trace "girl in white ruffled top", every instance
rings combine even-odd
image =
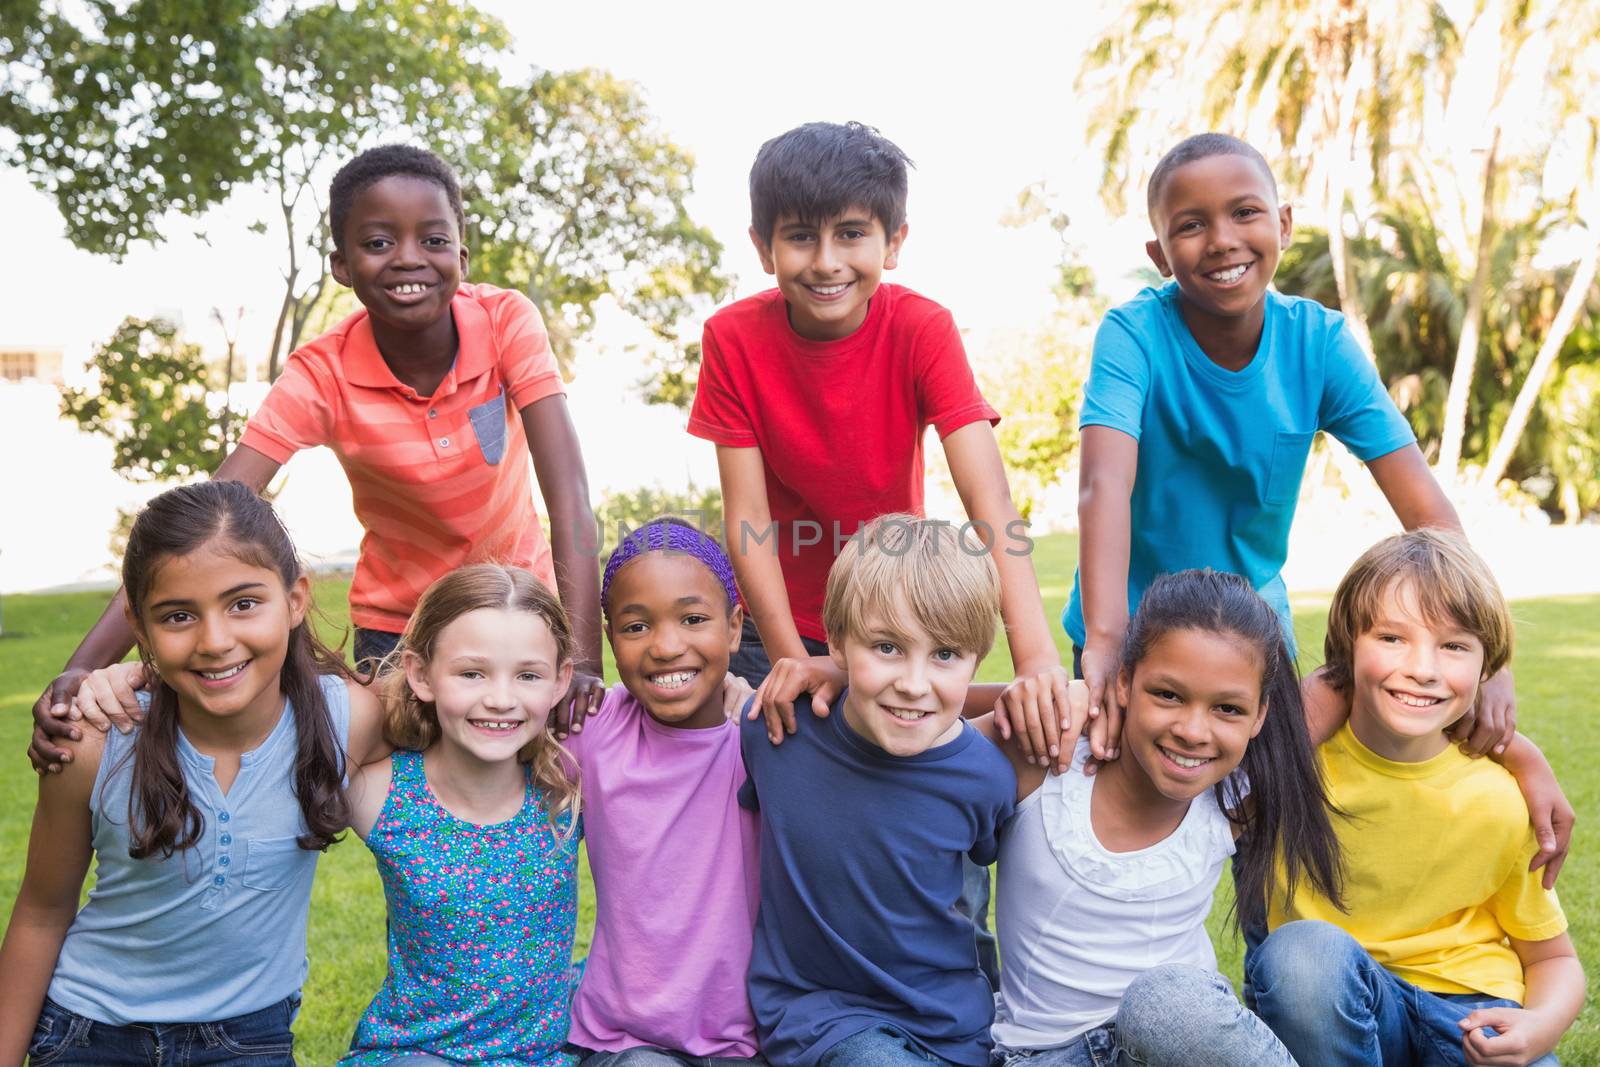
[[[1264,922],[1277,857],[1293,872],[1337,900],[1339,871],[1337,847],[1305,723],[1295,671],[1274,612],[1241,577],[1209,571],[1188,571],[1158,579],[1143,598],[1127,633],[1118,683],[1124,714],[1119,757],[1086,777],[1087,741],[1079,741],[1070,773],[1051,775],[1004,742],[1018,775],[1018,808],[1001,835],[996,925],[1003,959],[994,1035],[994,1067],[1108,1067],[1126,1064],[1210,1065],[1294,1063],[1267,1026],[1240,1004],[1217,965],[1205,925],[1221,870],[1238,850],[1236,920],[1245,928]],[[1084,689],[1075,684],[1072,704],[1082,708]]]

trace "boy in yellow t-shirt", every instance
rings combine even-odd
[[[1302,1064],[1554,1064],[1553,1048],[1583,1006],[1585,982],[1558,899],[1528,867],[1537,847],[1515,779],[1497,763],[1469,758],[1452,746],[1442,730],[1472,706],[1480,684],[1510,661],[1513,629],[1504,600],[1489,569],[1455,533],[1425,528],[1387,539],[1368,551],[1345,575],[1330,607],[1324,676],[1350,699],[1350,719],[1318,750],[1331,801],[1345,816],[1334,821],[1345,859],[1344,911],[1308,886],[1276,895],[1267,939],[1248,954],[1245,973],[1257,1011]]]

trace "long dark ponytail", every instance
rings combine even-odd
[[[1236,868],[1235,920],[1243,929],[1264,925],[1271,903],[1279,858],[1284,864],[1289,900],[1302,877],[1336,905],[1342,897],[1342,864],[1324,784],[1306,725],[1299,680],[1276,613],[1241,576],[1207,570],[1187,570],[1157,578],[1144,595],[1129,626],[1122,653],[1122,668],[1129,676],[1154,642],[1171,631],[1190,630],[1233,635],[1258,651],[1263,665],[1262,693],[1268,708],[1261,731],[1248,745],[1240,765],[1249,789],[1248,804],[1241,804],[1233,786],[1226,780],[1215,787],[1217,801],[1241,830]]]
[[[158,567],[169,558],[187,555],[213,542],[228,555],[277,572],[287,590],[303,573],[290,538],[270,505],[248,487],[232,481],[210,481],[169,490],[152,499],[133,524],[123,562],[123,581],[130,610],[138,619]],[[326,674],[349,675],[340,658],[314,638],[309,613],[290,633],[279,685],[294,710],[297,746],[293,785],[307,831],[298,838],[301,849],[322,850],[334,842],[349,820],[342,788],[344,757],[335,736],[319,677]],[[158,677],[148,649],[140,645],[152,696],[149,708],[132,746],[133,777],[129,800],[130,855],[137,860],[156,855],[166,858],[195,844],[204,827],[188,788],[177,752],[178,712],[176,693]]]

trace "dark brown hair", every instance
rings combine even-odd
[[[304,573],[290,539],[271,506],[244,484],[228,481],[210,481],[169,490],[152,499],[134,522],[121,569],[130,612],[138,619],[159,566],[172,558],[188,555],[208,545],[250,564],[275,571],[288,590]],[[340,658],[314,638],[308,613],[291,631],[279,683],[293,710],[297,744],[293,786],[307,830],[298,840],[301,849],[322,850],[334,843],[348,822],[348,809],[342,790],[344,755],[335,736],[321,682],[322,674],[350,675]],[[133,777],[129,800],[130,856],[138,860],[157,855],[164,859],[196,843],[204,822],[190,795],[177,752],[178,708],[176,694],[158,675],[149,649],[142,642],[140,651],[151,686],[150,707],[132,745]]]
[[[1330,819],[1331,808],[1307,728],[1299,680],[1276,613],[1242,576],[1205,569],[1158,576],[1141,599],[1124,640],[1120,667],[1129,679],[1157,640],[1174,631],[1191,630],[1237,638],[1259,655],[1266,717],[1259,734],[1249,742],[1239,766],[1249,790],[1248,812],[1231,777],[1214,786],[1217,803],[1241,830],[1235,867],[1235,919],[1240,928],[1264,927],[1272,903],[1275,875],[1281,860],[1286,879],[1284,907],[1292,901],[1297,882],[1305,880],[1330,901],[1341,907],[1343,871],[1339,844]]]

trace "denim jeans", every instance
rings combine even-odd
[[[991,1067],[1236,1067],[1295,1067],[1295,1061],[1269,1028],[1239,1002],[1227,980],[1214,970],[1173,963],[1148,970],[1128,985],[1113,1021],[1084,1034],[1063,1047],[1035,1050],[995,1049]]]
[[[390,632],[357,627],[355,631],[352,654],[356,668],[363,671],[376,670],[380,662],[396,648],[402,635]]]
[[[818,1062],[818,1067],[927,1067],[931,1065],[948,1065],[947,1061],[923,1049],[902,1032],[888,1025],[880,1025],[857,1033],[837,1043],[825,1051]]]
[[[746,616],[742,625],[739,649],[732,654],[729,661],[729,671],[747,682],[754,688],[758,688],[772,669],[773,664],[761,641],[758,629],[752,619]],[[809,656],[823,656],[828,654],[827,642],[801,636],[801,641]]]
[[[650,1046],[639,1046],[616,1052],[594,1051],[570,1044],[566,1051],[578,1056],[578,1067],[767,1067],[766,1061],[760,1056],[750,1058],[730,1057],[706,1057]]]
[[[1454,995],[1429,993],[1392,975],[1343,930],[1326,922],[1303,920],[1282,925],[1246,956],[1246,971],[1257,1011],[1296,1056],[1309,1064],[1400,1067],[1452,1067],[1466,1063],[1459,1020],[1477,1008],[1517,1005],[1512,1001],[1476,994]],[[1535,1061],[1536,1067],[1551,1067],[1558,1062],[1552,1054]]]
[[[244,1064],[253,1067],[294,1067],[292,1023],[300,1002],[298,994],[257,1012],[215,1022],[199,1023],[109,1025],[74,1014],[46,999],[28,1049],[32,1067],[206,1067],[210,1065]]]

